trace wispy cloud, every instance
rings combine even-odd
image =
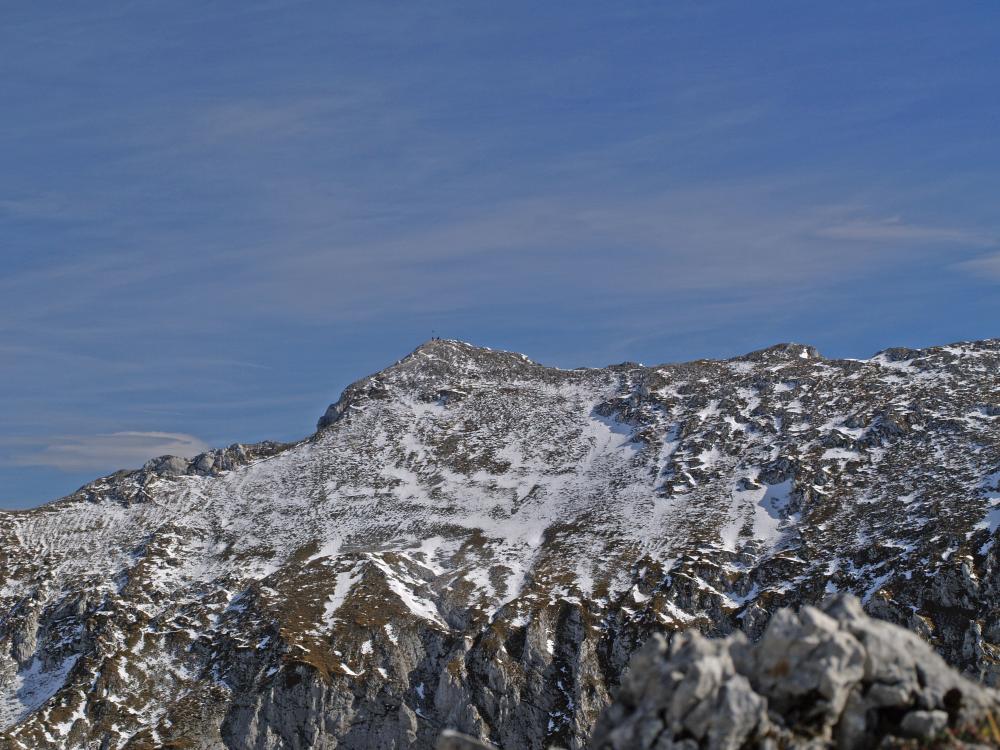
[[[280,254],[259,253],[256,264],[220,293],[231,307],[252,308],[284,317],[331,321],[370,319],[401,310],[417,314],[434,314],[537,299],[588,299],[593,306],[611,298],[633,305],[644,298],[697,292],[726,294],[747,304],[774,308],[773,285],[804,284],[817,288],[847,281],[904,259],[911,264],[933,256],[943,243],[961,248],[991,246],[991,239],[975,231],[907,223],[897,219],[859,218],[857,208],[847,204],[805,204],[787,198],[789,186],[779,180],[758,180],[690,187],[639,196],[619,191],[542,194],[499,202],[486,209],[471,206],[402,233],[382,230],[350,242],[338,242],[335,234],[291,233]],[[785,308],[794,301],[783,294],[781,303]]]
[[[995,253],[968,260],[956,264],[952,267],[957,270],[965,272],[979,278],[994,281],[1000,281],[1000,253]]]
[[[817,232],[819,236],[848,241],[891,243],[939,243],[978,247],[988,247],[996,244],[996,239],[977,232],[955,227],[942,227],[909,223],[897,216],[876,220],[852,220],[837,224],[820,228]]]
[[[19,446],[10,462],[12,465],[49,467],[61,471],[88,471],[101,472],[126,467],[137,467],[151,458],[163,455],[194,456],[208,449],[207,444],[195,436],[181,433],[127,431],[107,434],[62,436],[43,438],[10,438],[2,441],[8,445],[14,444]]]

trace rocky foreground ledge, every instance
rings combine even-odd
[[[782,609],[773,617],[760,641],[752,644],[740,631],[722,639],[708,639],[696,631],[679,632],[672,641],[655,634],[633,658],[612,704],[602,713],[589,746],[594,750],[736,750],[742,748],[838,748],[912,747],[967,748],[1000,746],[1000,732],[994,719],[1000,706],[1000,693],[964,678],[911,631],[867,616],[856,598],[840,594],[825,601],[821,608]],[[438,750],[473,750],[490,746],[450,733],[439,739]]]

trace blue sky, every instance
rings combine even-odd
[[[829,356],[866,356],[891,345],[917,346],[1000,335],[1000,96],[1000,5],[995,2],[573,2],[175,2],[7,3],[0,11],[0,410],[0,507],[24,507],[68,493],[87,480],[163,452],[193,453],[209,445],[303,437],[345,384],[406,354],[434,332],[568,366],[729,356],[788,339],[810,343]]]

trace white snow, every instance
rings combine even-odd
[[[391,623],[386,623],[384,626],[384,630],[388,639],[394,644],[398,644],[398,636],[395,629]]]
[[[29,664],[14,675],[13,681],[0,693],[0,730],[16,723],[25,716],[40,707],[62,687],[70,671],[78,659],[78,655],[71,655],[59,664],[47,669],[38,657],[33,658]]]
[[[793,485],[791,478],[773,485],[756,481],[759,469],[752,469],[749,473],[750,486],[744,489],[737,488],[732,491],[732,498],[726,521],[719,526],[719,535],[723,550],[736,551],[739,541],[740,533],[750,520],[752,529],[752,538],[761,543],[768,550],[772,549],[783,536],[782,527],[786,522],[787,510]]]
[[[715,399],[710,401],[708,405],[696,412],[696,414],[700,420],[705,421],[714,416],[718,416],[721,412],[719,404],[719,400]]]
[[[762,495],[755,506],[754,523],[754,537],[772,547],[779,539],[781,535],[779,529],[784,519],[783,515],[787,508],[793,481],[789,479],[775,485],[765,485]]]
[[[649,600],[651,596],[641,593],[637,585],[632,587],[631,593],[633,601],[637,603],[643,603]]]
[[[385,574],[385,580],[390,589],[415,616],[432,622],[445,629],[449,629],[448,625],[441,617],[434,602],[425,596],[416,593],[413,589],[422,585],[420,581],[404,574],[400,574],[378,557],[372,556],[372,560]]]
[[[976,524],[975,529],[985,529],[992,535],[1000,526],[1000,495],[992,501],[992,506],[986,513],[983,520]]]
[[[330,596],[324,606],[324,623],[328,628],[332,626],[336,613],[342,605],[354,586],[360,579],[360,574],[356,565],[349,569],[338,573],[336,579],[334,591]]]
[[[827,448],[820,457],[824,460],[856,461],[861,459],[861,455],[858,451],[854,451],[841,448]]]

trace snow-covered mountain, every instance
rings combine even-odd
[[[629,363],[601,369],[560,370],[461,342],[433,340],[387,369],[351,385],[304,442],[232,447],[187,460],[167,457],[97,481],[62,500],[34,510],[0,514],[0,748],[427,748],[445,726],[516,748],[583,747],[628,658],[651,632],[695,627],[715,636],[739,629],[758,637],[773,610],[840,591],[858,593],[870,613],[907,626],[932,643],[949,661],[988,683],[1000,680],[1000,577],[995,542],[1000,519],[1000,339],[913,351],[891,348],[866,361],[825,359],[809,346],[781,345],[733,359],[647,367]]]

